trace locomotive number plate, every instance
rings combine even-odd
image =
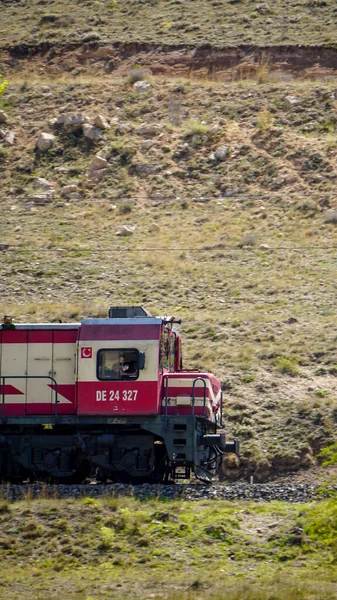
[[[124,389],[126,390],[96,390],[96,402],[103,402],[110,401],[108,402],[131,401],[136,401],[138,393],[138,390]]]

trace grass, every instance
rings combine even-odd
[[[55,598],[60,595],[67,600],[81,596],[86,598],[157,597],[160,582],[160,597],[169,600],[177,598],[201,598],[205,592],[214,600],[222,598],[224,588],[231,591],[231,597],[249,600],[308,598],[313,599],[334,597],[336,582],[336,566],[331,554],[335,543],[335,503],[331,500],[299,506],[278,502],[268,504],[238,503],[234,504],[223,501],[201,501],[192,503],[181,500],[114,498],[63,500],[52,499],[21,501],[10,505],[10,511],[1,514],[0,558],[1,598],[16,598],[19,591],[27,598],[42,598],[48,588],[48,597]]]
[[[0,222],[1,254],[0,278],[4,283],[0,304],[3,314],[12,314],[16,322],[77,321],[86,316],[105,316],[110,304],[142,304],[154,314],[170,313],[182,318],[184,366],[212,370],[223,382],[226,426],[229,436],[238,433],[242,438],[241,476],[270,477],[271,473],[308,467],[322,447],[331,444],[336,433],[335,368],[335,224],[326,218],[326,211],[335,211],[334,174],[337,167],[335,152],[331,152],[332,133],[322,133],[319,122],[327,122],[333,110],[331,98],[335,83],[317,82],[259,83],[256,78],[224,87],[222,82],[156,78],[148,99],[135,95],[122,77],[81,76],[70,83],[64,75],[43,79],[33,71],[24,73],[29,87],[22,88],[23,78],[16,72],[1,98],[10,105],[6,110],[14,122],[20,116],[25,124],[14,146],[6,149],[6,160],[0,164],[2,180],[1,200],[4,217]],[[57,128],[55,150],[39,157],[33,149],[38,132],[61,108],[86,113],[93,118],[98,113],[107,116],[112,126],[98,146],[86,145],[80,133],[73,138]],[[56,185],[55,201],[44,206],[31,204],[34,177],[45,177]],[[102,181],[89,182],[88,167],[98,151],[108,158],[108,169]],[[84,199],[65,201],[60,195],[61,187],[76,180]],[[171,99],[180,105],[180,124],[171,125]],[[115,235],[122,225],[137,225],[134,235],[124,238]],[[221,144],[229,148],[225,161],[214,161],[212,155]],[[300,109],[289,109],[283,100],[289,95],[301,98]],[[151,147],[142,147],[149,139],[138,132],[145,124],[151,128]],[[234,408],[243,399],[249,407],[250,419]],[[262,112],[268,125],[257,127]],[[310,117],[310,137],[303,131]],[[288,455],[289,438],[295,447]],[[261,468],[265,459],[271,468]]]
[[[145,2],[140,3],[136,0],[112,0],[105,2],[98,0],[89,0],[84,4],[77,0],[72,3],[71,17],[67,16],[67,5],[64,0],[56,0],[51,7],[42,4],[37,0],[31,0],[29,4],[5,2],[2,8],[5,26],[0,29],[2,44],[54,42],[70,43],[111,43],[111,30],[115,42],[137,42],[155,44],[183,44],[197,46],[207,43],[215,47],[222,46],[225,40],[226,47],[251,44],[257,46],[306,44],[330,46],[334,47],[336,29],[333,10],[334,4],[333,0],[322,2],[307,2],[303,0],[295,5],[289,0],[275,0],[271,7],[265,3],[250,4],[244,1],[220,0],[205,3],[200,0]],[[269,67],[267,60],[263,59],[257,65],[259,79],[263,82]]]

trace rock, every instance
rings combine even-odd
[[[0,110],[0,123],[6,123],[8,120],[8,115],[2,110]]]
[[[284,177],[280,176],[276,177],[275,177],[272,182],[274,186],[278,187],[282,186],[285,182],[285,181]]]
[[[295,106],[300,103],[301,103],[301,99],[297,98],[296,96],[288,95],[285,99],[285,103],[287,107],[291,108]]]
[[[106,169],[108,165],[108,164],[107,160],[102,157],[98,155],[96,155],[92,160],[89,166],[89,171],[92,172],[102,169]]]
[[[123,225],[116,233],[115,235],[118,236],[129,236],[133,235],[137,227],[134,225]]]
[[[89,178],[92,180],[101,181],[104,177],[108,170],[107,168],[103,169],[99,169],[89,173]]]
[[[146,152],[148,150],[154,145],[154,142],[151,140],[146,140],[142,142],[141,150]]]
[[[28,196],[28,199],[33,201],[34,203],[35,204],[40,205],[44,205],[50,203],[53,199],[53,198],[55,191],[53,190],[49,190],[42,194],[32,194]]]
[[[220,146],[215,150],[214,155],[216,159],[221,161],[225,159],[228,155],[229,150],[228,146],[224,145],[223,145],[221,146]]]
[[[161,132],[161,128],[159,125],[155,125],[155,124],[151,125],[144,123],[138,128],[137,133],[142,136],[147,137],[153,137],[157,135]]]
[[[56,138],[53,134],[41,132],[40,134],[36,144],[38,149],[41,151],[46,151],[52,148],[54,144]]]
[[[154,233],[158,233],[160,230],[160,226],[156,223],[152,223],[149,228],[149,232]]]
[[[11,146],[14,144],[16,136],[16,133],[12,131],[7,131],[3,139],[4,146]]]
[[[89,125],[90,124],[84,124],[82,128],[84,137],[85,137],[94,141],[100,140],[103,136],[104,134],[102,130],[97,127]]]
[[[104,130],[110,129],[110,125],[108,123],[107,119],[103,116],[99,114],[95,117],[94,121],[94,125],[98,128]]]
[[[152,174],[156,172],[156,168],[150,165],[149,165],[142,163],[135,163],[129,166],[129,173],[130,175],[135,174],[139,174],[148,175]]]
[[[117,124],[116,127],[115,132],[123,135],[124,134],[129,132],[133,129],[131,125],[123,123],[119,123],[121,124]]]
[[[33,185],[34,189],[52,190],[55,186],[54,183],[51,182],[44,178],[36,177],[33,182]]]
[[[263,250],[263,251],[271,249],[269,248],[271,247],[267,244],[260,244],[258,248],[259,250]]]
[[[70,193],[71,194],[75,194],[79,193],[80,190],[76,184],[71,184],[64,186],[61,190],[61,196],[66,197],[68,197]]]
[[[66,195],[65,198],[71,200],[81,200],[83,199],[83,195],[79,193],[70,193]]]
[[[151,89],[152,85],[147,81],[138,81],[133,84],[133,86],[134,90],[138,93],[142,94],[147,92]]]
[[[59,116],[56,120],[55,125],[60,125],[72,129],[79,129],[85,124],[90,122],[90,119],[84,114],[78,114],[64,113]]]

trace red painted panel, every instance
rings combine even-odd
[[[53,331],[53,339],[54,343],[76,343],[78,334],[78,329],[70,330],[59,330],[59,329]]]
[[[168,415],[180,415],[178,416],[188,415],[205,416],[209,419],[213,421],[214,417],[213,412],[207,407],[203,408],[202,406],[195,406],[193,411],[191,406],[169,406],[167,412]],[[163,405],[161,412],[162,415],[167,413]]]
[[[22,343],[26,343],[27,341],[27,330],[3,330],[2,333],[2,343],[15,344]]]
[[[26,416],[26,409],[30,410],[29,411],[29,416],[39,416],[54,415],[55,406],[52,404],[52,409],[49,403],[20,404],[19,404],[5,404],[5,416]],[[74,414],[73,406],[69,404],[58,404],[57,410],[57,414],[62,415]],[[2,408],[0,403],[0,417],[2,413]]]
[[[97,340],[101,341],[116,340],[158,340],[160,336],[160,325],[111,325],[104,324],[100,325],[82,325],[80,329],[80,340],[84,341],[91,340],[89,341]]]
[[[158,385],[157,381],[149,381],[143,382],[137,381],[132,383],[127,381],[111,382],[96,381],[94,382],[79,382],[77,395],[78,401],[77,415],[87,415],[91,414],[98,415],[133,415],[158,414]]]
[[[28,330],[28,343],[52,343],[53,330]]]

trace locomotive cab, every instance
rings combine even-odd
[[[192,471],[197,477],[209,480],[217,473],[223,452],[238,452],[238,443],[226,444],[221,418],[222,404],[221,384],[212,373],[182,370],[181,338],[174,329],[175,318],[153,317],[140,307],[111,307],[107,319],[86,319],[76,324],[30,324],[14,325],[7,317],[0,331],[0,479],[11,480],[29,478],[74,481],[96,476],[102,480],[163,481],[189,477]]]

